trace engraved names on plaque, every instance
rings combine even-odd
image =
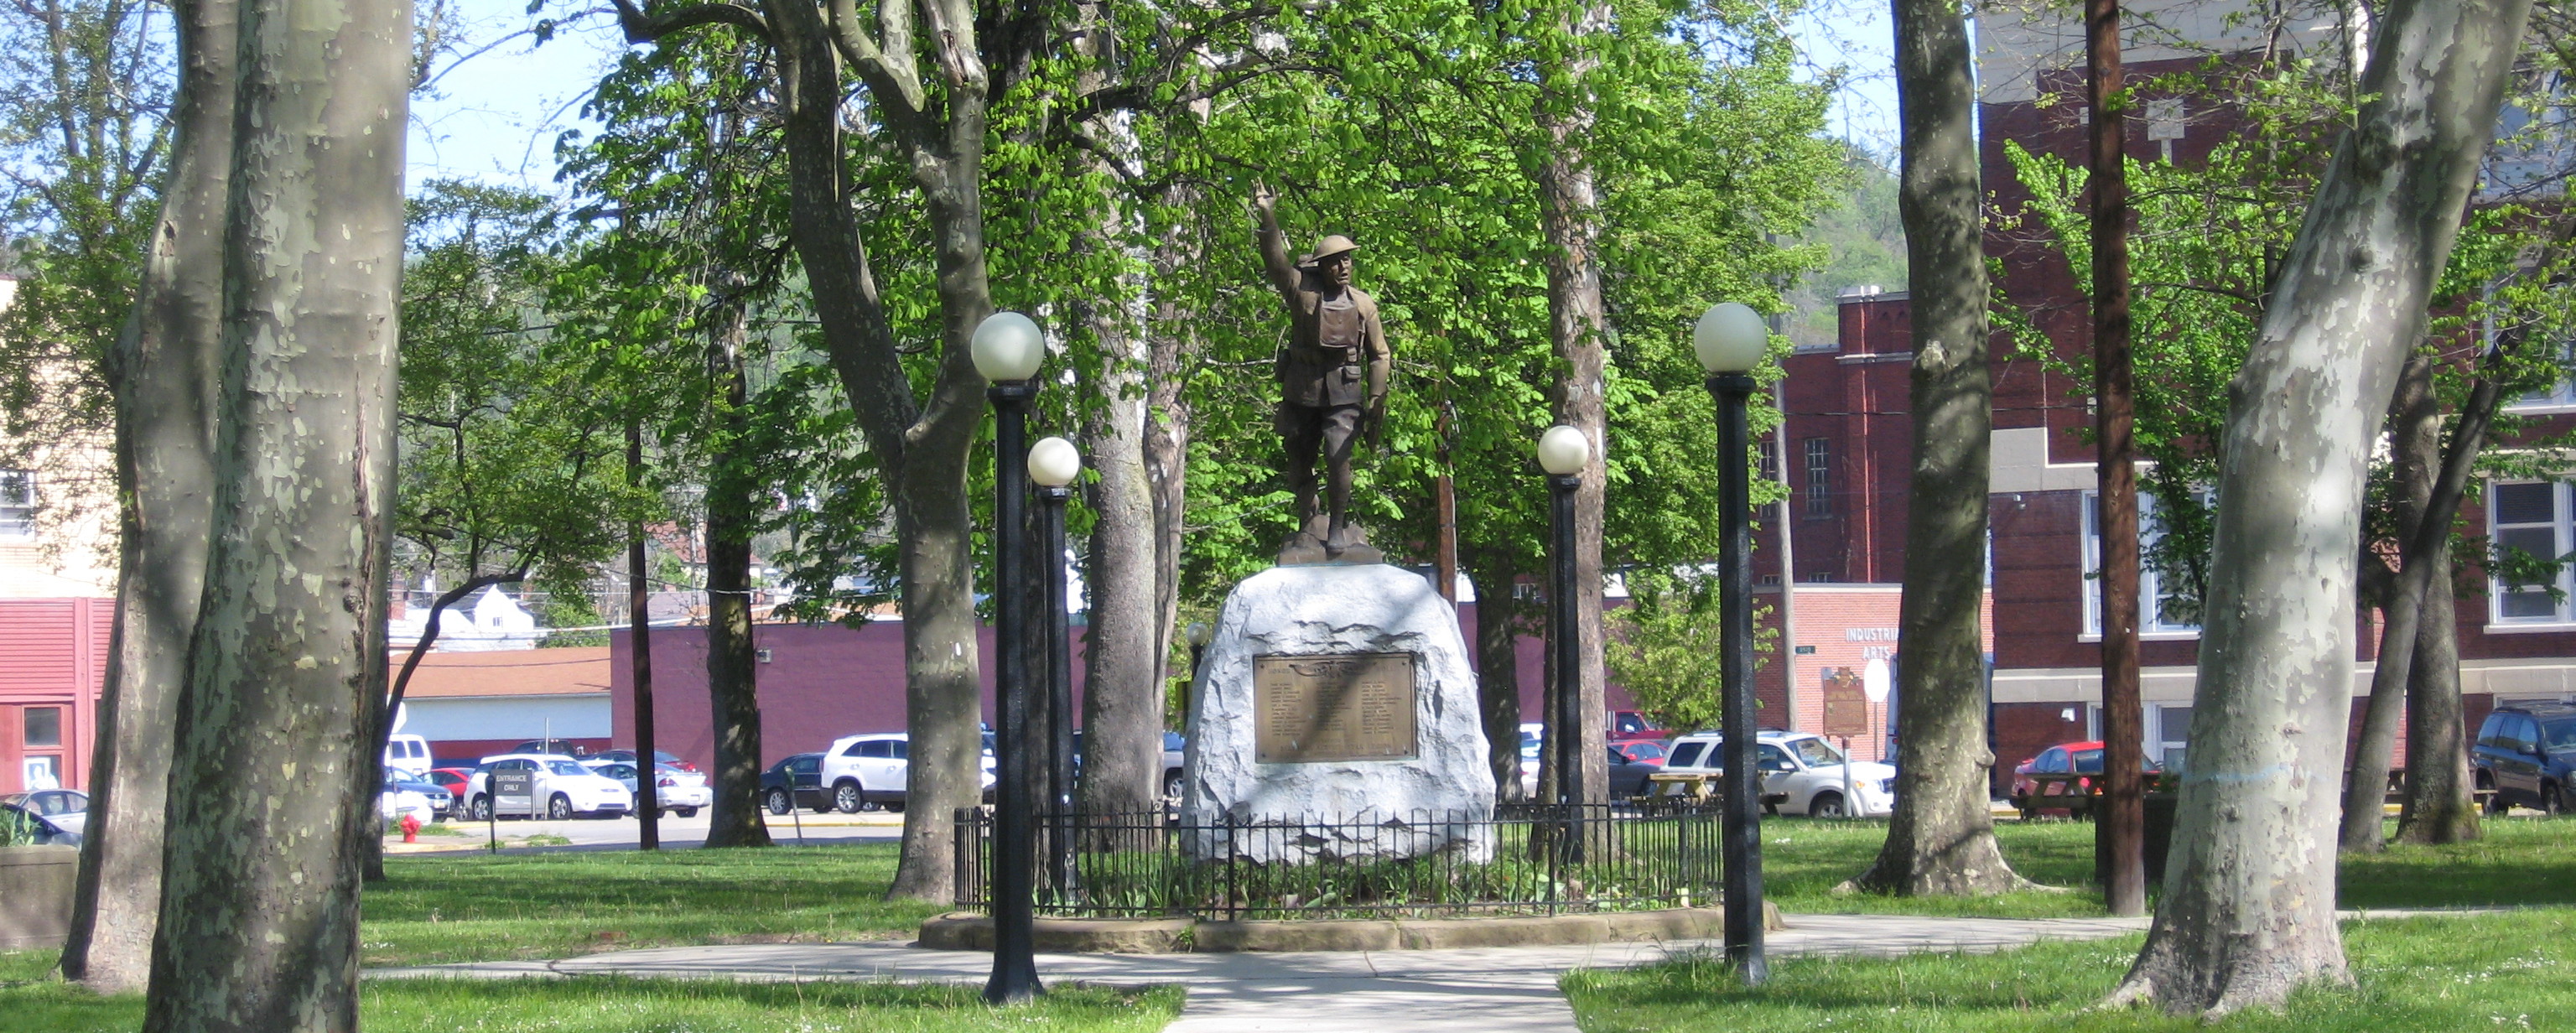
[[[1285,655],[1258,656],[1254,660],[1256,763],[1271,764],[1418,759],[1416,691],[1413,655],[1404,653]]]

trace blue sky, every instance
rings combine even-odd
[[[576,20],[541,47],[522,35],[447,69],[429,94],[414,99],[409,144],[409,183],[414,187],[428,178],[466,178],[551,192],[554,188],[553,140],[563,130],[584,127],[578,113],[590,87],[628,44],[604,12]],[[1894,152],[1896,108],[1890,67],[1892,48],[1889,14],[1885,3],[1819,0],[1819,5],[1792,18],[1787,27],[1806,65],[1817,73],[1836,67],[1848,69],[1845,88],[1837,96],[1827,131],[1859,141],[1881,156]],[[530,21],[521,0],[456,0],[465,25],[461,37],[479,46],[523,27]]]

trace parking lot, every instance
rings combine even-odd
[[[417,844],[401,844],[399,835],[388,836],[388,853],[414,853],[485,849],[496,834],[503,849],[510,852],[635,849],[639,844],[640,822],[630,817],[554,821],[505,820],[495,823],[455,820],[443,824],[451,834],[424,831]],[[895,840],[900,837],[902,815],[889,813],[772,815],[762,812],[774,841],[783,844],[829,844]],[[704,843],[711,819],[707,812],[688,818],[665,815],[659,823],[661,845],[673,848],[697,847]]]

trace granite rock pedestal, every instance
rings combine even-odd
[[[1260,863],[1378,860],[1446,853],[1474,862],[1491,859],[1494,783],[1480,718],[1476,684],[1454,609],[1417,573],[1382,564],[1327,564],[1277,567],[1243,581],[1229,595],[1194,685],[1181,808],[1184,850],[1201,859],[1239,858]]]

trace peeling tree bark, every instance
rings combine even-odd
[[[1899,787],[1888,836],[1872,867],[1855,882],[1863,888],[1903,894],[1979,894],[2005,891],[2023,884],[2004,861],[1992,833],[1980,622],[1991,424],[1980,176],[1973,126],[1974,89],[1963,10],[1951,0],[1896,0],[1903,163],[1899,197],[1914,285],[1911,408],[1916,414],[1904,587],[1900,604]]]
[[[1172,291],[1157,294],[1148,330],[1144,460],[1154,510],[1154,641],[1155,683],[1159,692],[1171,682],[1167,668],[1173,651],[1179,604],[1179,577],[1186,512],[1187,461],[1194,415],[1186,394],[1187,370],[1203,350],[1196,329],[1199,311]],[[1155,283],[1169,283],[1205,258],[1205,228],[1194,212],[1201,196],[1194,186],[1179,183],[1168,188],[1162,200],[1166,211],[1183,213],[1184,222],[1155,233],[1152,257]]]
[[[2300,984],[2349,981],[2335,920],[2335,830],[2352,676],[2359,513],[2369,451],[2407,348],[2424,333],[2428,295],[2451,249],[2530,5],[2525,0],[2399,1],[2388,8],[2361,90],[2368,97],[2320,183],[2244,366],[2231,387],[2188,771],[2183,779],[2164,895],[2146,946],[2110,1002],[2151,1001],[2168,1012],[2218,1016],[2248,1006],[2275,1006]]]
[[[2474,841],[2482,837],[2482,821],[2475,803],[2458,676],[2458,648],[2449,542],[2445,541],[2435,555],[2425,561],[2433,567],[2429,577],[2437,589],[2426,595],[2415,655],[2408,683],[2408,780],[2397,833],[2399,842],[2433,844]]]
[[[2414,590],[2421,558],[2400,555],[2400,570],[2385,579],[2389,587],[2382,602],[2383,630],[2361,732],[2346,773],[2339,834],[2339,849],[2373,853],[2383,848],[2384,793],[2411,667],[2412,647],[2420,627],[2422,593]],[[2389,424],[2395,463],[2391,484],[2397,515],[2397,535],[2402,546],[2411,547],[2417,540],[2431,500],[2440,451],[2441,405],[2432,388],[2434,356],[2420,349],[2407,358],[2391,400]],[[2408,647],[2391,650],[2402,635]]]
[[[1116,296],[1080,303],[1099,346],[1100,366],[1094,403],[1085,409],[1086,465],[1096,474],[1083,489],[1095,519],[1084,575],[1090,613],[1083,632],[1086,675],[1081,725],[1086,731],[1079,788],[1081,809],[1094,813],[1137,813],[1160,809],[1163,697],[1158,649],[1157,534],[1154,489],[1148,466],[1148,354],[1140,310]],[[1101,255],[1123,254],[1131,213],[1114,183],[1118,174],[1100,152],[1084,149],[1075,159],[1101,187],[1083,245]],[[1108,38],[1100,7],[1084,6],[1074,48],[1087,58],[1098,59]],[[1132,138],[1108,115],[1087,120],[1085,136],[1125,153],[1133,150]],[[1102,87],[1106,77],[1096,63],[1080,73],[1076,93],[1088,95]]]
[[[1607,802],[1603,555],[1606,490],[1606,338],[1608,327],[1598,255],[1601,218],[1589,148],[1595,105],[1590,79],[1600,63],[1591,38],[1609,32],[1611,11],[1606,3],[1583,2],[1570,11],[1560,27],[1565,51],[1544,74],[1558,95],[1543,99],[1536,121],[1549,149],[1537,171],[1550,318],[1559,379],[1554,394],[1556,421],[1581,431],[1591,446],[1574,501],[1575,583],[1570,604],[1576,608],[1581,779],[1584,803]]]
[[[395,348],[404,226],[401,185],[411,29],[410,4],[319,0],[251,0],[241,6],[239,82],[224,254],[224,329],[212,547],[178,715],[161,904],[144,1029],[153,1033],[350,1031],[357,1028],[359,856],[365,840],[380,835],[374,794],[360,791],[373,763],[367,731],[383,704],[387,521],[392,495]]]
[[[119,599],[95,741],[89,809],[70,930],[60,958],[65,977],[100,993],[140,992],[147,984],[160,904],[164,825],[177,706],[203,587],[213,497],[216,396],[221,367],[224,208],[231,163],[238,7],[236,0],[182,0],[174,4],[180,43],[180,83],[171,118],[175,138],[159,216],[133,312],[112,358],[117,407],[116,464],[120,492]]]

